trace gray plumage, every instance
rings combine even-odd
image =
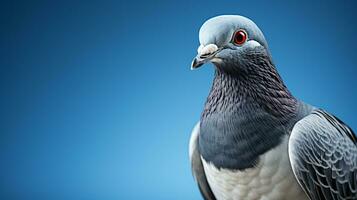
[[[337,200],[344,199],[353,200],[357,199],[357,156],[356,139],[354,134],[351,129],[342,122],[333,116],[322,110],[314,110],[312,113],[301,120],[295,125],[290,138],[289,149],[290,158],[294,172],[300,184],[311,199],[318,200],[332,199]]]
[[[246,168],[251,167],[256,163],[259,155],[267,151],[277,145],[280,141],[281,137],[291,129],[294,122],[291,119],[297,120],[295,111],[299,105],[298,101],[293,98],[281,80],[263,47],[244,51],[244,57],[236,61],[237,65],[244,66],[240,68],[236,67],[237,72],[230,72],[217,68],[211,91],[207,99],[204,110],[201,117],[201,131],[205,133],[201,135],[199,145],[201,153],[206,160],[212,162],[218,167],[242,170]]]
[[[197,68],[209,60],[215,65],[215,75],[211,90],[205,104],[200,121],[193,131],[190,143],[190,155],[193,172],[203,196],[206,200],[218,199],[217,195],[223,199],[241,199],[233,192],[229,194],[222,194],[222,191],[232,191],[222,189],[221,183],[213,189],[214,180],[208,178],[205,169],[205,163],[212,165],[220,171],[237,172],[244,175],[245,171],[261,167],[260,162],[264,155],[281,145],[286,137],[292,135],[289,141],[289,155],[292,166],[286,160],[286,167],[293,169],[297,180],[311,200],[330,199],[357,199],[357,155],[356,137],[349,128],[336,118],[325,112],[296,99],[289,91],[283,82],[274,65],[266,42],[262,32],[251,20],[241,16],[226,15],[213,18],[207,21],[200,30],[200,46],[198,53],[192,64],[192,68]],[[258,199],[265,199],[271,196],[278,199],[294,198],[282,192],[271,191],[275,194],[262,194]],[[243,29],[248,38],[241,44],[237,44],[234,39],[236,32]],[[297,189],[295,196],[300,195]],[[234,183],[229,182],[230,188]],[[238,195],[242,194],[238,188]]]
[[[201,159],[201,156],[199,152],[197,147],[198,145],[198,140],[200,123],[197,123],[193,131],[193,134],[190,141],[191,144],[190,144],[192,152],[190,152],[191,163],[192,171],[193,175],[197,181],[199,189],[201,193],[204,197],[207,200],[216,200],[207,181],[206,175],[205,175]]]

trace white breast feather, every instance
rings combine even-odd
[[[202,158],[204,169],[210,186],[217,200],[309,200],[294,177],[289,161],[288,154],[288,137],[286,136],[280,145],[261,156],[258,165],[254,168],[241,171],[233,171],[225,169],[218,170],[217,168],[210,163],[208,163]]]

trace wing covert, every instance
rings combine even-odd
[[[314,110],[313,112],[296,123],[292,131],[289,142],[289,154],[290,160],[295,176],[302,187],[309,197],[313,200],[343,200],[357,200],[357,153],[356,136],[351,129],[340,120],[328,113],[322,110]]]
[[[198,122],[194,128],[191,135],[189,149],[190,158],[192,170],[193,175],[196,180],[199,187],[201,193],[205,200],[217,200],[212,192],[210,187],[207,181],[204,169],[202,163],[201,156],[198,150],[199,131],[200,127],[200,123]]]

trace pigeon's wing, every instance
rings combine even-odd
[[[193,175],[196,180],[199,187],[201,193],[205,200],[216,200],[215,196],[214,196],[208,183],[206,177],[202,163],[201,156],[198,150],[198,144],[200,124],[199,121],[194,128],[191,134],[190,142],[189,147],[189,151],[191,164]]]
[[[296,178],[303,189],[312,200],[357,200],[357,141],[356,136],[350,128],[341,121],[335,117],[322,110],[314,110],[312,113],[305,117],[295,124],[290,137],[289,144],[289,155],[292,168]]]

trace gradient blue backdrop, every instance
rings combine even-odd
[[[202,23],[209,18],[221,14],[242,14],[254,20],[265,33],[275,62],[283,78],[293,94],[311,104],[320,106],[335,114],[357,131],[356,106],[357,39],[356,8],[355,1],[326,1],[322,2],[300,1],[231,1],[131,1],[13,1],[1,4],[1,61],[0,84],[1,89],[0,156],[0,199],[62,199],[96,199],[101,200],[124,199],[187,200],[200,199],[200,195],[191,175],[188,153],[188,143],[191,129],[198,119],[211,84],[213,69],[210,64],[197,71],[189,71],[191,59],[195,56],[198,45],[198,31]]]

